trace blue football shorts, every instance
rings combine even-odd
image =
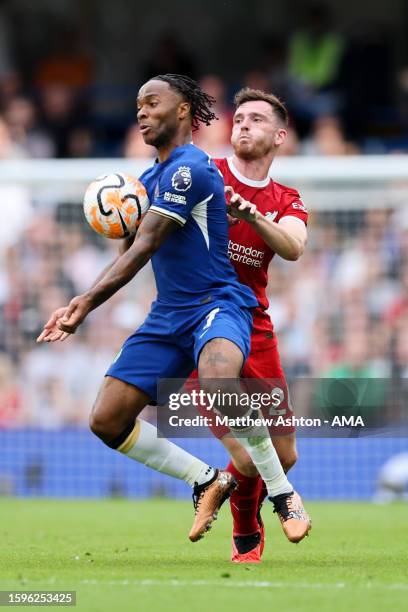
[[[151,403],[164,404],[169,397],[158,397],[158,383],[160,379],[186,379],[197,366],[200,353],[206,343],[215,338],[226,338],[238,346],[246,360],[250,350],[250,335],[252,328],[252,309],[238,307],[229,301],[215,301],[210,304],[176,309],[165,306],[156,301],[146,319],[139,329],[126,340],[106,374],[137,387],[151,397]]]

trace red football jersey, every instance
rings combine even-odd
[[[272,323],[266,311],[269,305],[266,293],[268,278],[268,266],[275,253],[270,248],[256,232],[249,223],[242,221],[229,228],[229,238],[228,253],[241,282],[252,288],[258,300],[259,306],[254,312],[253,332],[265,332],[272,331]],[[295,217],[306,224],[308,216],[307,210],[301,200],[298,191],[275,182],[269,177],[262,181],[251,180],[243,176],[233,165],[232,158],[214,160],[223,175],[225,184],[230,186],[245,199],[256,205],[259,212],[271,220],[278,222],[284,217]]]

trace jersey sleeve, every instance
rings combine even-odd
[[[294,190],[285,194],[284,193],[283,208],[279,216],[278,223],[284,218],[293,217],[298,219],[307,225],[308,217],[308,211],[306,207],[300,197],[299,193]]]
[[[176,163],[170,165],[161,176],[154,193],[154,197],[149,210],[157,214],[173,219],[182,226],[185,224],[193,208],[198,204],[204,201],[210,200],[213,194],[212,189],[212,178],[210,173],[204,164],[181,165]]]

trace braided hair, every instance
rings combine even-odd
[[[149,80],[159,80],[168,83],[170,87],[180,93],[186,101],[190,103],[191,107],[192,125],[193,130],[197,130],[200,122],[208,126],[213,120],[218,118],[211,109],[216,100],[211,96],[203,91],[197,82],[189,77],[184,75],[174,74],[165,74],[153,77]]]

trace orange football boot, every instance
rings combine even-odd
[[[203,537],[205,532],[211,529],[212,523],[217,518],[218,512],[222,505],[236,487],[237,485],[235,478],[229,472],[221,471],[217,469],[212,479],[208,482],[202,485],[195,485],[193,493],[193,500],[195,511],[195,518],[189,534],[189,538],[192,542],[196,542]]]
[[[311,520],[304,507],[300,496],[295,490],[294,492],[281,494],[270,498],[274,505],[274,512],[277,513],[282,525],[283,530],[289,541],[296,543],[300,542],[309,532],[311,528]]]

